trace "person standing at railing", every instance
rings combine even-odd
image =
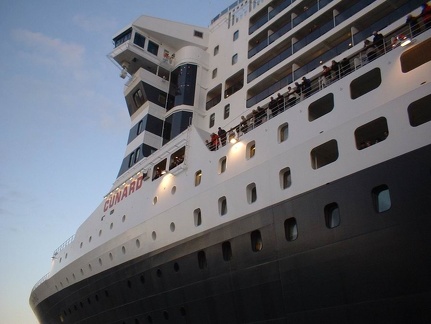
[[[364,46],[365,52],[367,59],[368,62],[370,62],[376,58],[376,49],[375,45],[369,40],[367,38],[364,42]]]
[[[379,56],[383,54],[384,52],[384,38],[382,34],[377,32],[378,31],[374,31],[373,34],[373,44],[375,47],[377,56]]]
[[[304,96],[304,98],[306,98],[310,95],[311,89],[311,81],[304,76],[303,78],[302,76],[301,90]]]
[[[331,77],[332,81],[335,81],[339,79],[340,75],[339,67],[339,63],[337,61],[333,60],[332,59],[331,66]]]
[[[417,35],[421,33],[421,28],[419,22],[418,17],[409,14],[406,19],[406,24],[408,24],[409,25],[412,36],[412,37],[416,37]]]
[[[426,1],[425,3],[421,5],[422,9],[421,15],[426,29],[427,29],[431,28],[431,7]]]

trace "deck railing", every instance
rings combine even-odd
[[[405,40],[412,40],[417,36],[427,30],[425,26],[418,18],[420,23],[415,26],[406,24],[384,35],[382,45],[378,46],[373,46],[372,41],[370,46],[365,46],[355,53],[339,62],[336,62],[336,69],[331,68],[329,74],[322,71],[309,78],[310,86],[306,88],[298,82],[291,86],[291,92],[277,93],[276,88],[271,94],[274,98],[275,103],[271,101],[263,106],[259,106],[243,117],[240,123],[226,131],[226,139],[207,140],[207,146],[209,150],[214,151],[228,143],[230,138],[235,138],[238,140],[241,136],[259,126],[265,122],[288,109],[293,107],[304,99],[314,95],[326,87],[338,81],[346,76],[378,58],[385,55],[394,49],[402,45]]]

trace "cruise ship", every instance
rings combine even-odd
[[[119,174],[95,210],[66,242],[54,251],[50,270],[34,287],[28,300],[40,323],[101,323],[105,324],[176,323],[431,323],[431,37],[429,4],[413,0],[238,0],[213,18],[207,28],[142,15],[113,36],[113,50],[108,55],[124,80],[124,95],[131,122],[124,158],[119,157]]]

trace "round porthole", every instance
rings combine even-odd
[[[171,194],[174,195],[176,192],[176,186],[173,186],[171,190]]]
[[[152,239],[155,240],[156,240],[157,236],[156,232],[154,230],[152,233]]]
[[[175,231],[175,224],[173,221],[170,225],[170,229],[172,233],[173,232]]]
[[[153,205],[155,205],[156,204],[158,200],[157,196],[156,195],[153,199]]]

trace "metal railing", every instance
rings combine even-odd
[[[420,15],[418,24],[406,24],[384,35],[381,46],[375,46],[372,42],[355,53],[339,62],[335,62],[334,66],[327,66],[330,68],[329,73],[320,72],[309,79],[309,86],[305,86],[305,83],[296,82],[287,93],[278,93],[275,99],[270,101],[268,104],[258,107],[242,118],[241,122],[228,130],[226,133],[226,140],[223,141],[219,138],[214,137],[205,142],[209,150],[213,151],[217,150],[229,142],[229,139],[234,138],[238,140],[241,136],[254,129],[279,114],[293,107],[300,102],[318,92],[371,62],[388,53],[394,49],[402,45],[405,40],[411,40],[418,35],[426,31],[426,26],[420,20]],[[273,89],[270,95],[274,96],[278,89]]]

